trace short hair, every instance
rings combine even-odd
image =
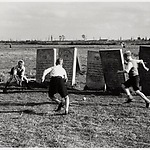
[[[124,54],[124,56],[125,58],[129,56],[131,56],[131,51],[126,51]]]
[[[58,58],[56,61],[56,65],[59,65],[62,60],[63,62],[63,59],[62,58]]]
[[[18,63],[19,64],[23,64],[24,66],[24,61],[23,60],[19,60]]]

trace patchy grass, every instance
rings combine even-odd
[[[0,79],[1,81],[1,76],[5,76],[3,80],[6,82],[8,80],[9,76],[8,72],[9,72],[11,68],[17,64],[18,60],[22,59],[25,61],[26,73],[27,77],[35,77],[36,73],[36,52],[38,48],[42,48],[46,47],[51,48],[57,48],[62,47],[61,45],[54,45],[56,46],[50,45],[12,45],[12,48],[9,48],[9,45],[0,44]],[[98,51],[101,49],[119,49],[123,48],[119,45],[77,45],[63,45],[64,48],[65,47],[73,47],[73,46],[77,47],[81,64],[82,75],[80,75],[80,74],[76,76],[76,83],[78,84],[78,88],[81,89],[83,89],[85,85],[86,80],[87,62],[87,51],[90,50],[94,51],[92,50]],[[136,57],[138,56],[139,50],[139,46],[135,45],[127,45],[126,48],[127,50],[131,50]],[[123,53],[125,50],[126,49],[123,49]]]
[[[150,109],[145,109],[145,104],[139,97],[135,96],[135,101],[130,104],[124,104],[125,100],[125,96],[106,96],[84,95],[70,94],[70,115],[63,115],[64,109],[58,113],[55,113],[56,104],[50,101],[46,93],[39,92],[37,93],[24,93],[0,94],[0,147],[21,147],[19,148],[27,147],[44,147],[75,148],[79,147],[86,148],[113,148],[150,148]],[[6,45],[0,45],[0,71],[6,75],[10,68],[15,65],[19,59],[25,59],[27,77],[28,76],[35,74],[36,62],[36,49],[42,47],[38,45],[12,45],[11,49]],[[76,82],[81,90],[85,85],[87,53],[88,50],[111,48],[122,48],[119,46],[95,46],[89,47],[85,46],[79,47],[77,46],[79,50],[81,63],[84,74],[76,76]],[[137,57],[138,54],[138,46],[127,46]],[[86,96],[86,101],[81,100]]]
[[[139,97],[135,97],[136,100],[130,104],[124,104],[125,98],[121,96],[106,96],[84,95],[80,95],[70,94],[70,115],[63,115],[64,110],[57,113],[53,111],[56,107],[56,104],[50,101],[46,93],[16,93],[12,94],[0,94],[0,147],[55,147],[64,148],[68,147],[71,148],[79,147],[86,148],[99,147],[108,148],[112,147],[119,148],[146,148],[150,147],[150,110],[145,108],[145,104]],[[86,101],[81,100],[83,96],[86,96]]]

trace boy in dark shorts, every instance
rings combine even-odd
[[[68,114],[69,104],[69,98],[67,90],[65,83],[68,80],[67,75],[65,70],[62,66],[63,64],[63,60],[62,58],[58,58],[56,62],[56,66],[48,68],[49,69],[44,70],[42,78],[42,82],[44,82],[45,78],[45,77],[49,72],[50,74],[50,78],[49,89],[49,93],[48,93],[50,98],[59,104],[57,109],[56,111],[62,110],[60,109],[62,108],[64,104],[63,105],[63,101],[58,100],[55,96],[56,93],[59,93],[61,97],[65,99],[65,114]]]
[[[131,102],[133,98],[129,90],[129,87],[133,87],[133,89],[136,93],[138,95],[143,99],[145,100],[146,106],[148,108],[149,108],[150,100],[140,91],[139,86],[140,78],[139,80],[138,64],[142,64],[143,68],[147,71],[149,71],[149,68],[146,67],[143,61],[144,60],[140,60],[134,59],[132,58],[131,53],[130,51],[126,51],[124,54],[124,58],[127,63],[126,69],[121,71],[118,71],[118,73],[128,73],[129,77],[129,78],[126,82],[122,84],[122,87],[125,91],[128,97],[128,99],[126,103],[130,103]]]
[[[23,60],[19,60],[17,65],[15,67],[11,68],[10,75],[10,77],[6,83],[5,87],[3,91],[5,93],[7,93],[7,88],[13,79],[16,81],[19,86],[22,86],[22,81],[26,81],[25,82],[27,86],[27,88],[31,89],[30,88],[28,84],[28,80],[25,75],[25,70],[24,61]]]

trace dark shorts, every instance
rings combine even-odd
[[[50,79],[49,92],[49,97],[53,97],[55,95],[53,94],[59,93],[63,99],[65,97],[69,94],[68,93],[67,88],[64,81],[62,77],[53,77]]]
[[[124,84],[126,88],[133,87],[134,91],[136,91],[140,89],[139,86],[140,79],[138,75],[136,76],[131,77],[124,83],[122,84]]]

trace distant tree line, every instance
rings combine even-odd
[[[16,44],[14,45],[20,44],[18,45],[23,44],[29,44],[46,45],[116,45],[120,44],[119,45],[123,42],[127,44],[134,45],[150,45],[150,39],[141,38],[139,37],[136,39],[130,40],[132,39],[124,40],[110,40],[106,39],[92,40],[85,40],[85,38],[83,35],[83,40],[65,40],[65,36],[61,36],[59,40],[49,41],[33,40],[26,40],[16,41],[10,40],[12,41],[6,40],[7,41],[1,40],[0,43],[7,44]]]

